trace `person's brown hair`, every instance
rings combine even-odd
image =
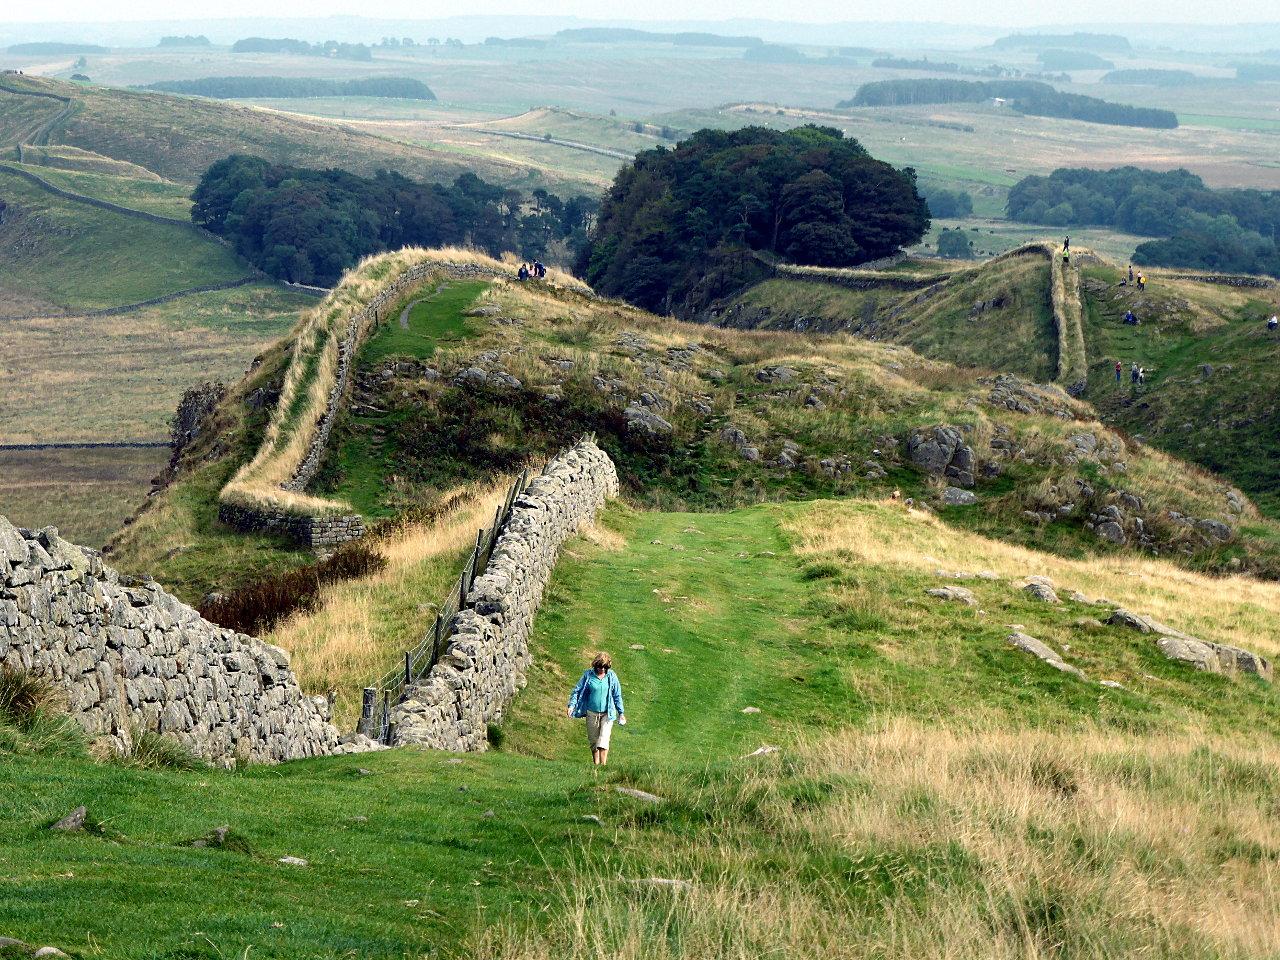
[[[592,666],[593,670],[598,670],[603,669],[607,671],[611,668],[611,658],[606,652],[599,652],[592,661]]]

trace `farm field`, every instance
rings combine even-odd
[[[168,448],[84,448],[48,450],[0,450],[0,514],[16,525],[34,529],[51,525],[57,527],[63,537],[92,548],[101,548],[145,499],[152,479],[160,473],[168,459]]]
[[[0,290],[48,302],[60,312],[103,309],[136,303],[190,288],[231,282],[250,275],[251,271],[230,249],[190,227],[150,222],[58,197],[11,172],[18,166],[0,162],[0,190],[11,208],[0,227]],[[38,176],[44,168],[31,168]]]
[[[236,381],[257,353],[281,336],[314,299],[267,284],[253,285],[190,297],[120,316],[5,321],[6,350],[0,362],[0,443],[95,442],[113,440],[167,440],[168,423],[185,389],[206,380]]]

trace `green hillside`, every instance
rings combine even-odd
[[[1149,271],[1146,292],[1120,282],[1127,277],[1121,267],[1094,256],[1078,271],[1083,314],[1088,386],[1084,396],[1104,420],[1155,446],[1230,478],[1272,516],[1280,515],[1274,464],[1279,450],[1276,429],[1280,338],[1265,329],[1266,318],[1280,311],[1280,286],[1236,286],[1172,279],[1169,271]],[[748,290],[703,318],[718,324],[746,328],[848,331],[864,337],[905,344],[925,355],[980,369],[1013,372],[1044,383],[1057,377],[1057,347],[1043,255],[1026,255],[980,265],[953,263],[950,276],[906,290],[887,280],[873,278],[852,288],[837,275],[822,277],[822,271],[771,279]],[[1129,368],[1134,362],[1147,369],[1147,382],[1136,389],[1129,382]],[[1136,327],[1121,322],[1130,307],[1141,322]],[[1125,371],[1119,388],[1113,370],[1118,359]],[[920,271],[908,261],[897,273]]]
[[[1267,624],[1280,610],[1276,589],[1241,580],[1230,594],[1159,561],[1074,562],[976,537],[899,504],[854,500],[753,507],[715,514],[609,511],[600,529],[568,547],[537,625],[531,678],[487,753],[462,757],[408,750],[239,771],[141,769],[90,761],[45,726],[0,725],[1,829],[11,894],[0,900],[0,925],[30,942],[132,960],[159,956],[329,958],[602,956],[701,960],[758,955],[917,958],[1018,952],[1027,941],[1062,944],[1066,955],[1267,956],[1268,934],[1188,909],[1207,900],[1261,918],[1274,891],[1269,813],[1276,788],[1276,695],[1262,681],[1203,675],[1163,659],[1144,635],[1098,623],[1107,609],[1082,600],[1046,605],[1019,587],[1029,573],[1154,612],[1182,626],[1276,652]],[[613,651],[626,694],[629,725],[616,730],[609,769],[595,777],[562,702],[586,655],[600,646]],[[1085,680],[1054,669],[1008,644],[1009,623],[1061,650]],[[953,584],[937,567],[989,576],[965,581],[977,605],[934,599],[923,591]],[[89,804],[92,830],[64,836],[43,828],[80,802]],[[222,825],[231,828],[225,848],[189,845]],[[622,785],[664,798],[656,805],[614,792]]]
[[[320,958],[609,956],[625,960],[1039,956],[1269,957],[1274,945],[1274,809],[1280,705],[1265,678],[1200,672],[1165,656],[1150,635],[1110,621],[1119,607],[1273,659],[1279,651],[1278,531],[1219,480],[1107,430],[1064,391],[923,358],[909,348],[838,334],[721,329],[673,321],[596,298],[554,273],[551,283],[513,283],[501,264],[467,253],[481,274],[464,282],[435,276],[403,294],[357,355],[354,383],[313,495],[343,496],[380,523],[364,543],[385,561],[375,572],[335,583],[270,631],[309,693],[335,692],[337,717],[349,725],[363,685],[401,661],[518,469],[592,430],[617,463],[626,494],[564,550],[534,628],[529,678],[482,753],[457,756],[406,749],[227,772],[197,767],[156,740],[115,764],[91,758],[48,708],[0,713],[0,835],[10,895],[0,899],[0,930],[77,955]],[[215,522],[219,491],[258,447],[288,365],[318,367],[287,338],[263,353],[183,454],[178,477],[110,544],[110,562],[128,573],[150,572],[189,600],[273,577],[313,558],[271,537],[239,535]],[[610,650],[624,686],[628,724],[617,729],[609,767],[593,771],[563,701],[595,650]],[[951,505],[906,452],[910,435],[950,422],[975,444],[978,506]],[[371,295],[392,264],[465,255],[408,251],[366,263],[311,319]],[[1108,503],[1144,521],[1160,553],[1101,541],[1083,521]],[[922,304],[955,326],[965,296],[997,289],[972,276]],[[1230,543],[1212,543],[1167,520],[1172,509],[1233,524]],[[81,802],[90,808],[89,830],[63,835],[45,827]],[[888,275],[933,287],[944,275],[905,267]],[[1007,280],[1031,286],[1038,268],[1013,260]],[[921,349],[950,350],[960,334],[944,331]]]
[[[227,247],[187,226],[151,222],[58,197],[13,173],[18,165],[0,163],[0,197],[7,203],[0,229],[0,298],[13,295],[47,303],[51,313],[108,308],[139,302],[194,287],[227,283],[250,275],[250,269]]]
[[[515,161],[481,157],[460,158],[444,147],[409,143],[366,132],[357,127],[298,115],[209,100],[70,83],[35,77],[8,77],[5,88],[72,98],[72,110],[49,130],[42,143],[73,147],[119,161],[132,163],[172,181],[193,185],[211,164],[233,153],[248,153],[279,163],[316,167],[336,166],[369,176],[379,169],[392,169],[419,180],[446,181],[470,171],[489,181],[529,188],[570,186],[569,178],[538,172]],[[46,115],[58,102],[10,92],[0,89],[0,129],[29,123],[33,114]]]

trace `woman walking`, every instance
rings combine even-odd
[[[594,659],[590,668],[585,671],[569,697],[567,715],[572,718],[585,718],[587,735],[594,765],[606,765],[611,731],[615,719],[622,725],[626,724],[620,681],[611,668],[611,659],[608,654],[601,652]]]

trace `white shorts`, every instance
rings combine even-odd
[[[614,721],[610,720],[607,713],[597,713],[588,711],[585,716],[588,745],[593,749],[609,749],[611,732]]]

